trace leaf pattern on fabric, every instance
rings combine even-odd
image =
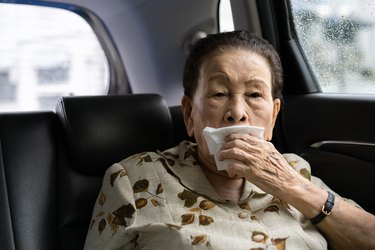
[[[144,160],[144,162],[152,162],[153,161],[150,155],[149,154],[147,155],[143,158]]]
[[[293,167],[296,165],[297,165],[298,161],[289,161],[288,164]]]
[[[163,193],[164,189],[163,191],[163,187],[161,183],[159,183],[156,190],[156,195]]]
[[[211,209],[216,206],[214,203],[205,199],[206,200],[202,200],[199,205],[200,208],[204,210],[208,210]]]
[[[141,179],[143,180],[138,180],[133,186],[133,191],[134,193],[147,192],[148,190],[149,185],[149,181],[146,179]]]
[[[259,221],[259,218],[257,216],[253,215],[249,218],[251,218],[251,220]]]
[[[201,214],[200,216],[199,214],[199,225],[201,225],[205,226],[209,225],[214,222],[214,219],[210,216],[205,215]]]
[[[159,172],[148,171],[149,167],[153,167],[159,156],[151,153],[149,157],[142,156],[143,164],[151,158],[153,163],[144,164],[143,167],[134,167],[140,158],[132,158],[133,168],[128,170],[132,179],[127,178],[119,179],[127,174],[126,170],[122,171],[117,166],[107,175],[103,192],[99,196],[90,226],[90,233],[95,237],[95,241],[113,239],[122,237],[110,237],[122,231],[126,226],[130,226],[130,220],[123,216],[123,208],[128,201],[122,201],[109,195],[112,191],[111,186],[116,185],[123,181],[129,182],[124,199],[130,198],[132,206],[128,209],[136,212],[130,212],[132,218],[146,216],[145,220],[134,220],[134,226],[141,228],[139,233],[151,231],[160,226],[160,219],[154,214],[164,214],[168,209],[178,207],[174,211],[173,218],[177,218],[173,224],[163,223],[167,248],[169,243],[168,237],[176,233],[183,233],[180,229],[195,232],[187,237],[189,245],[209,249],[211,245],[210,239],[218,240],[216,244],[226,239],[220,237],[219,228],[223,226],[223,221],[227,219],[244,227],[245,233],[241,240],[251,244],[246,249],[255,249],[259,246],[277,249],[285,249],[287,232],[291,232],[290,239],[293,234],[293,227],[286,226],[272,235],[262,235],[261,231],[266,232],[267,224],[262,223],[270,218],[278,222],[277,217],[289,216],[285,208],[289,208],[288,204],[269,195],[252,191],[244,198],[245,202],[236,205],[231,203],[229,208],[220,200],[216,201],[211,199],[209,194],[199,195],[199,190],[184,186],[177,180],[173,182],[159,183]],[[170,154],[165,154],[156,167],[164,173],[162,166],[163,162],[170,168],[170,160],[175,160],[175,164],[182,164],[185,150],[179,155],[173,155],[174,151]],[[170,187],[177,191],[171,194],[168,205],[165,200]],[[137,232],[128,237],[136,244],[138,239]],[[192,167],[193,159],[189,155],[186,166]],[[259,204],[251,200],[254,198],[264,199]],[[222,219],[224,210],[228,212],[229,217]],[[127,161],[122,161],[123,166],[128,168]],[[257,225],[255,230],[260,231],[252,235],[255,225]],[[280,211],[280,216],[274,213]],[[191,171],[195,169],[191,168],[186,170]],[[232,242],[228,241],[229,247]],[[274,223],[269,219],[269,223]],[[252,225],[247,228],[247,224]],[[214,239],[211,234],[215,234]],[[300,162],[297,167],[301,166]]]
[[[98,228],[99,235],[102,233],[106,226],[106,221],[103,219],[101,219],[99,223]]]
[[[144,198],[140,198],[136,200],[135,203],[137,209],[139,209],[147,205],[148,202],[147,199]]]
[[[208,200],[204,199],[199,203],[199,207],[195,207],[188,209],[188,213],[181,215],[182,221],[181,225],[185,225],[193,223],[195,221],[195,217],[199,214],[198,220],[200,225],[206,226],[209,225],[214,222],[214,219],[210,216],[202,214],[203,211],[206,211],[215,207],[217,205],[212,202]],[[182,191],[182,196],[184,196],[184,195]]]
[[[118,176],[120,176],[120,178],[126,175],[127,175],[127,173],[125,169],[122,169],[116,172],[111,174],[110,177],[110,184],[113,188],[114,183]]]
[[[189,208],[189,212],[197,213],[201,212],[201,208],[197,207],[195,207],[190,209]]]
[[[165,198],[159,196],[160,193],[161,195],[164,191],[163,187],[161,183],[158,184],[155,191],[155,194],[151,193],[148,189],[149,189],[150,185],[149,181],[146,179],[141,179],[136,182],[133,186],[133,192],[136,193],[140,193],[145,192],[152,196],[139,198],[135,201],[137,210],[138,209],[140,209],[148,205],[148,201],[150,198],[151,204],[155,207],[163,205],[156,198],[160,199],[164,199]]]
[[[160,202],[155,199],[151,199],[151,201],[152,205],[156,207],[161,205]]]
[[[182,215],[181,214],[182,221],[182,225],[185,225],[193,223],[195,219],[195,214],[193,213],[187,213]]]
[[[113,219],[116,218],[110,213],[108,213],[107,220],[110,226],[112,234],[112,236],[116,233],[119,227],[119,224],[115,223],[118,221]]]
[[[100,206],[103,206],[107,198],[106,195],[102,192],[101,192],[98,202]]]
[[[242,209],[249,210],[250,211],[251,210],[250,206],[248,202],[245,203],[238,204],[238,206]]]
[[[195,150],[193,149],[188,149],[185,153],[183,159],[185,160],[191,156],[193,156],[193,158],[195,154]]]
[[[185,190],[177,195],[180,199],[185,201],[184,206],[187,207],[192,207],[197,201],[197,197],[198,199],[199,195],[185,189],[183,189]]]
[[[277,212],[275,213],[279,214],[279,207],[276,205],[270,205],[272,206],[268,206],[268,207],[264,209],[264,212]]]
[[[146,153],[142,153],[138,155],[137,156],[138,160],[139,159],[137,164],[136,164],[137,166],[141,165],[146,162],[147,164],[147,162],[151,162],[153,161],[150,155]]]
[[[96,217],[100,217],[104,215],[106,213],[104,211],[100,211],[96,216]]]
[[[273,197],[272,201],[270,202],[273,203],[280,204],[282,206],[290,210],[291,210],[291,208],[287,202],[283,201],[276,197]]]
[[[299,170],[299,172],[301,175],[309,180],[311,180],[311,174],[309,170],[305,168],[303,168]]]
[[[179,155],[178,154],[174,154],[170,152],[167,151],[163,152],[162,152],[158,150],[155,152],[162,157],[156,160],[159,161],[160,161],[165,168],[166,166],[166,161],[170,166],[174,166],[179,157]]]
[[[132,204],[126,204],[128,205],[123,205],[112,213],[114,216],[112,223],[117,224],[123,226],[127,226],[125,219],[126,218],[132,218],[134,213],[135,213],[135,209]]]
[[[206,243],[208,239],[208,236],[205,234],[201,234],[203,235],[191,236],[190,236],[192,244],[193,245],[201,245]]]
[[[101,191],[98,201],[99,206],[100,204],[101,209],[95,216],[98,220],[106,214],[104,213],[106,212],[102,211],[102,207],[105,203],[107,199],[106,195],[102,192]],[[98,224],[98,228],[99,236],[105,228],[107,224],[105,220],[105,219],[102,218],[99,222]],[[90,230],[91,230],[96,222],[96,220],[94,219],[92,219],[89,229]]]
[[[272,244],[275,245],[277,250],[285,250],[286,248],[286,241],[288,237],[284,238],[271,239]]]

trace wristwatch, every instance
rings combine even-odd
[[[311,219],[311,221],[313,224],[317,224],[321,222],[326,216],[330,215],[331,212],[333,208],[335,200],[335,195],[332,193],[328,191],[328,197],[325,203],[322,207],[321,211],[318,215]]]

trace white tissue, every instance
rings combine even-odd
[[[207,127],[203,130],[203,134],[205,138],[210,154],[215,156],[214,157],[216,164],[218,170],[224,170],[228,169],[229,165],[236,161],[228,159],[223,161],[219,161],[219,154],[223,144],[226,136],[234,133],[239,134],[249,134],[259,139],[264,139],[264,127],[249,126],[241,125],[236,126],[232,126],[219,128],[215,129],[216,128]]]

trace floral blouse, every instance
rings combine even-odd
[[[238,203],[220,198],[206,178],[195,158],[196,150],[196,144],[185,141],[178,146],[163,152],[150,152],[134,155],[110,167],[105,174],[101,190],[95,205],[85,244],[85,249],[239,249],[327,249],[327,242],[311,222],[293,207],[273,196],[265,193],[250,182],[245,183],[242,197]],[[319,179],[310,175],[310,167],[308,163],[298,156],[293,154],[283,154],[291,167],[310,180],[323,188],[328,189]]]

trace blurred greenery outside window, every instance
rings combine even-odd
[[[52,7],[5,3],[0,3],[0,112],[9,111],[54,110],[59,96],[88,95],[107,94],[109,86],[109,64],[103,49],[91,26],[80,16],[73,12],[63,9]]]
[[[375,94],[375,1],[371,0],[290,0],[294,25],[297,37],[312,70],[322,91],[326,93],[340,93],[371,94]]]

